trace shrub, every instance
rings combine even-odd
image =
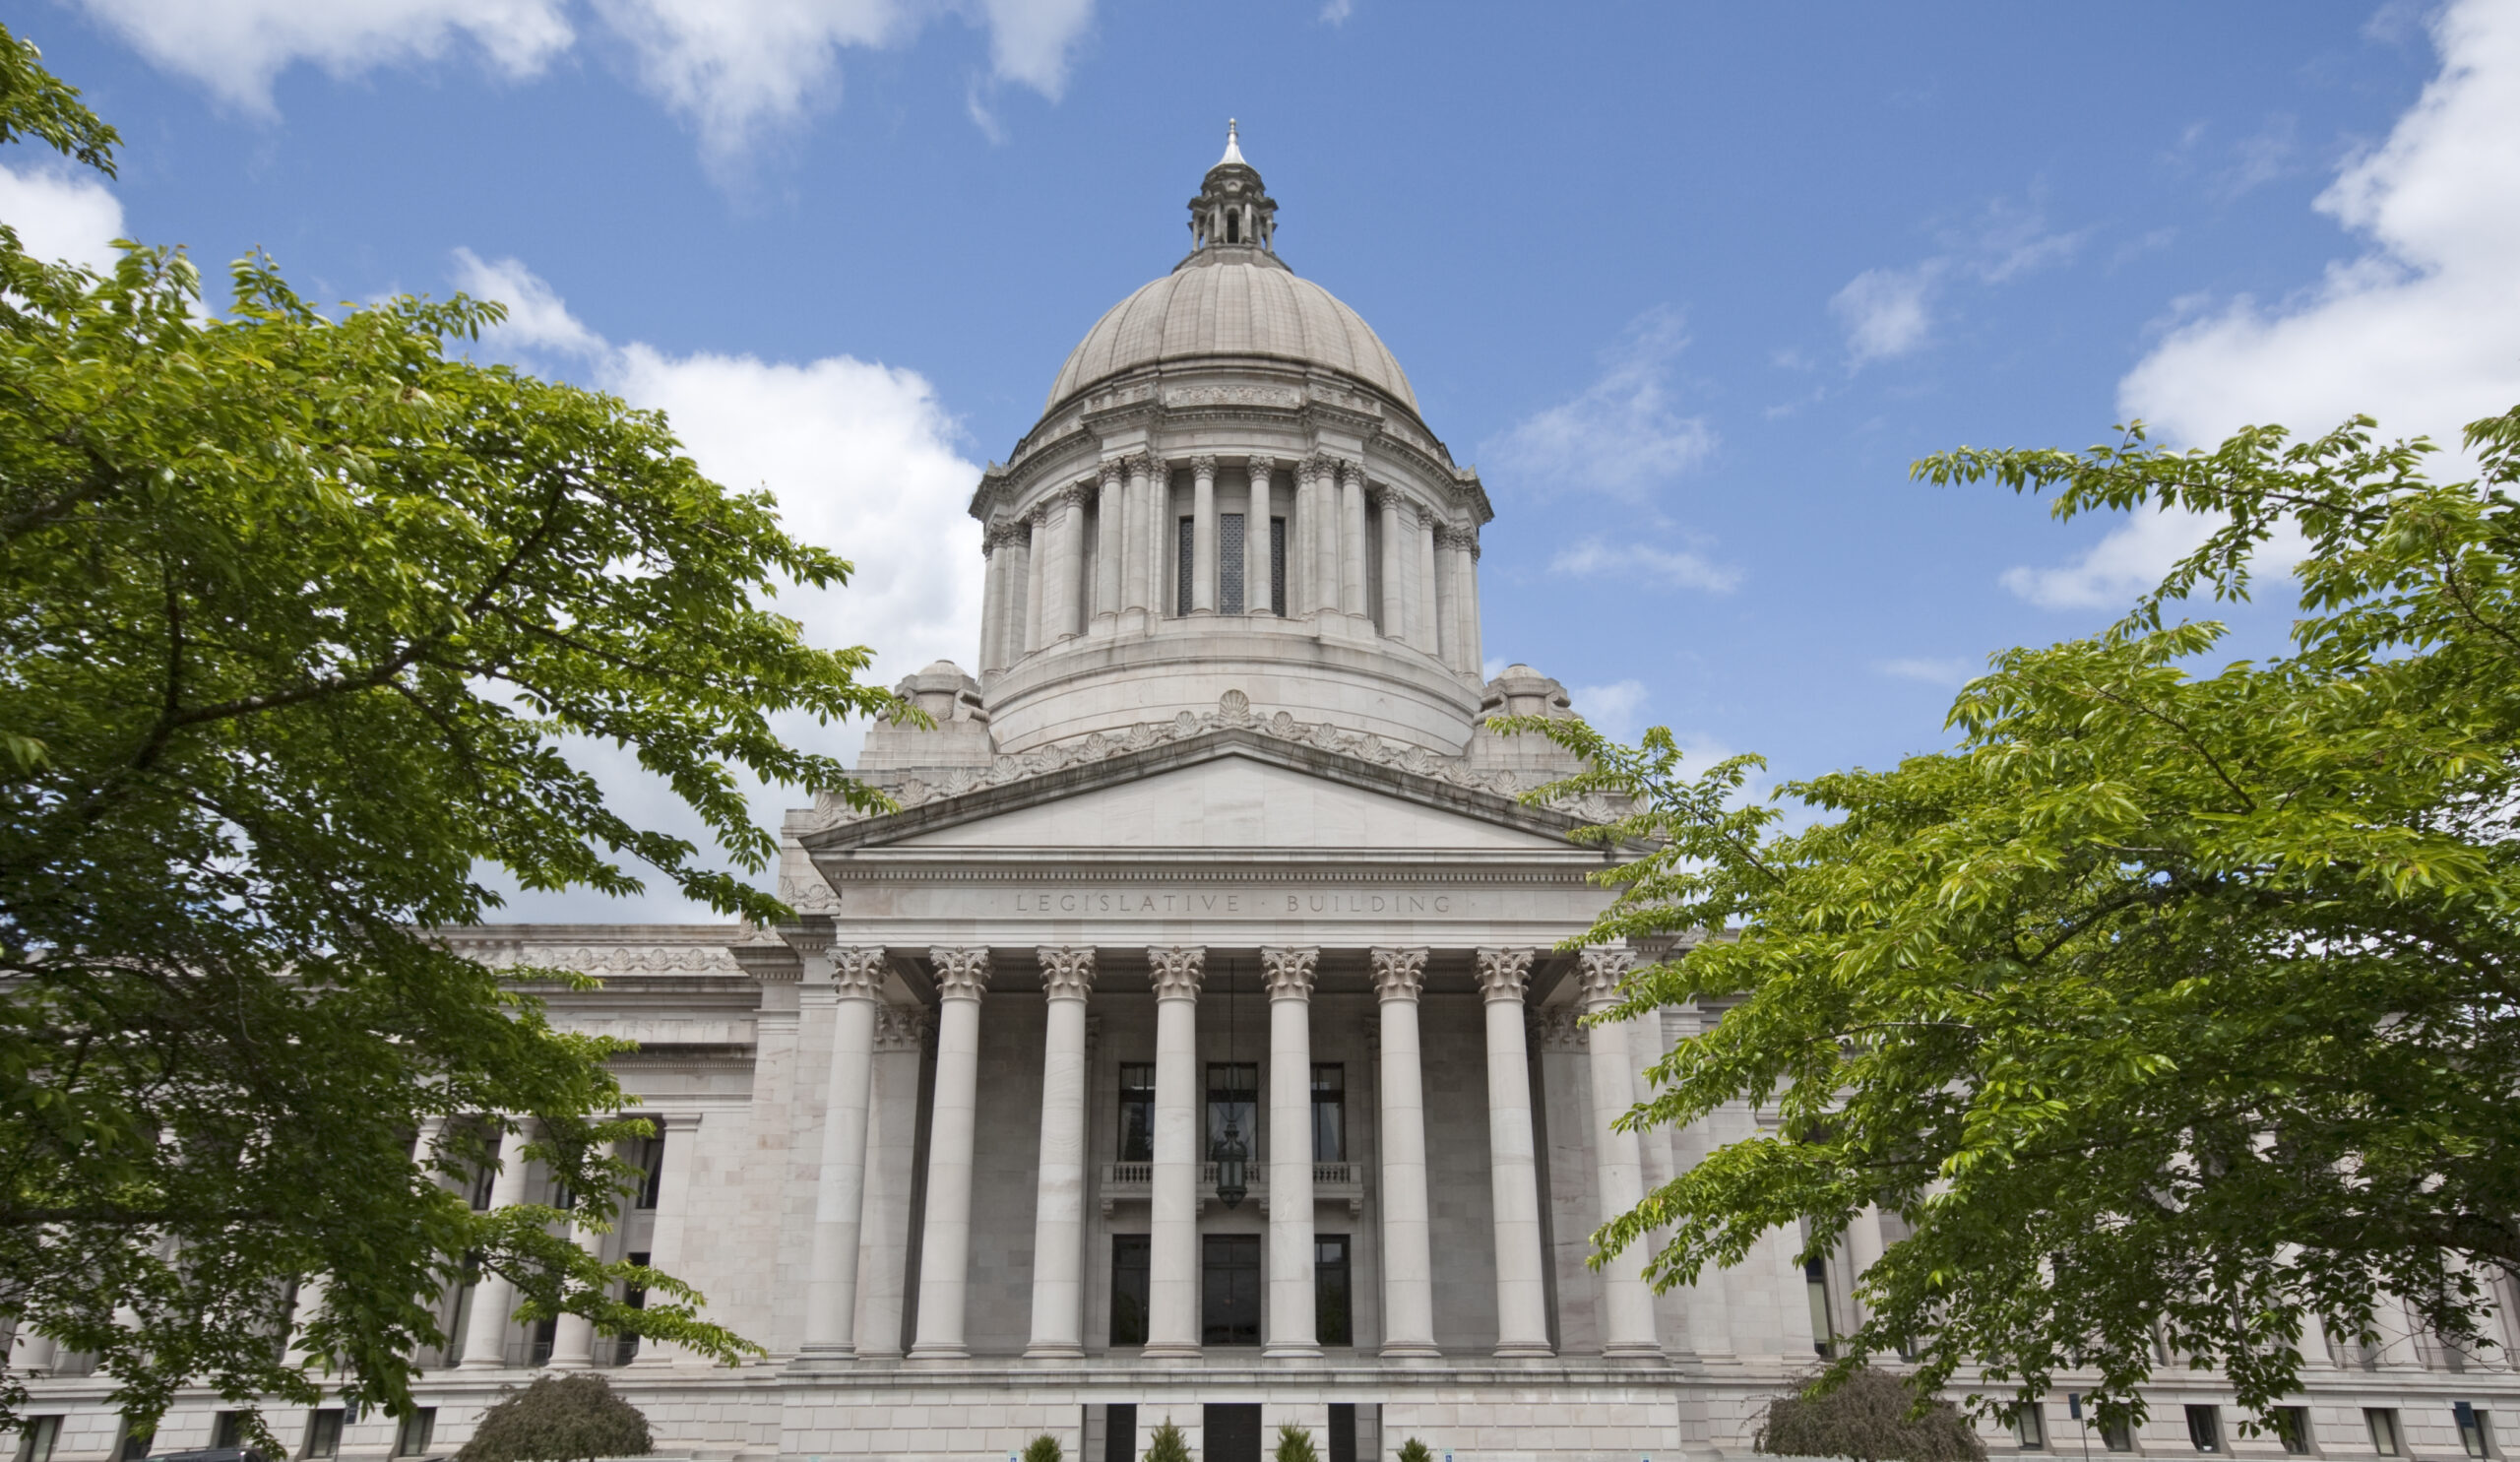
[[[1919,1409],[1919,1398],[1904,1377],[1862,1367],[1823,1395],[1810,1393],[1817,1376],[1806,1376],[1798,1390],[1772,1399],[1764,1413],[1751,1446],[1758,1452],[1816,1457],[1847,1457],[1862,1462],[1985,1462],[1986,1452],[1972,1429],[1949,1402],[1933,1400]]]
[[[1432,1453],[1426,1445],[1413,1436],[1405,1440],[1398,1453],[1398,1462],[1433,1462]]]
[[[1192,1462],[1183,1433],[1168,1417],[1152,1433],[1149,1449],[1144,1453],[1143,1462]]]
[[[1274,1453],[1274,1462],[1320,1462],[1309,1430],[1295,1424],[1283,1424],[1280,1429],[1280,1437]]]
[[[652,1435],[642,1412],[613,1393],[601,1374],[585,1372],[538,1378],[521,1392],[510,1392],[484,1415],[472,1440],[457,1452],[458,1462],[588,1462],[597,1457],[644,1456],[652,1450]]]
[[[1047,1433],[1041,1433],[1032,1440],[1022,1452],[1022,1462],[1062,1462],[1063,1451],[1057,1438]]]

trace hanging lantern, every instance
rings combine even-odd
[[[1235,1209],[1247,1194],[1246,1175],[1248,1151],[1238,1132],[1238,1124],[1229,1116],[1223,1137],[1216,1150],[1218,1173],[1217,1195],[1228,1209]]]

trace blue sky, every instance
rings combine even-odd
[[[121,179],[98,189],[19,149],[0,156],[0,214],[50,250],[94,258],[116,229],[219,262],[259,244],[320,298],[475,287],[519,306],[494,350],[667,410],[713,474],[773,488],[801,529],[861,562],[857,587],[797,607],[822,638],[873,644],[887,679],[976,642],[978,537],[961,511],[979,469],[1029,427],[1061,358],[1103,309],[1180,256],[1185,209],[1232,115],[1280,206],[1280,253],[1363,313],[1408,368],[1430,425],[1482,473],[1497,508],[1482,561],[1487,648],[1576,686],[1578,707],[1621,732],[1662,722],[1699,748],[1765,751],[1787,777],[1936,747],[1951,690],[1992,651],[2105,624],[2195,530],[2173,519],[2053,526],[2037,503],[1907,484],[1910,459],[1954,444],[2086,445],[2133,413],[2193,443],[2255,419],[2323,428],[2355,409],[2438,436],[2520,396],[2520,4],[1517,6],[1349,0],[1159,6],[1132,0],[32,0],[10,20],[126,134]],[[2283,623],[2280,602],[2242,617],[2255,644]]]

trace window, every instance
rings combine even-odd
[[[2466,1455],[2476,1458],[2488,1458],[2495,1454],[2489,1414],[2476,1408],[2472,1403],[2461,1401],[2453,1405],[2454,1421]]]
[[[1315,1236],[1316,1337],[1321,1346],[1353,1346],[1350,1237],[1345,1235]]]
[[[2274,1407],[2272,1414],[2275,1434],[2286,1453],[2293,1455],[2305,1455],[2310,1454],[2308,1415],[2306,1407],[2298,1406]]]
[[[472,1175],[468,1195],[470,1205],[475,1212],[486,1211],[490,1208],[492,1190],[497,1175],[497,1170],[494,1164],[484,1161]]]
[[[2403,1454],[2398,1415],[2394,1409],[2365,1409],[2364,1414],[2371,1442],[2375,1451],[2384,1456],[2398,1456]]]
[[[216,1414],[214,1425],[212,1447],[217,1448],[237,1448],[246,1445],[247,1438],[244,1429],[242,1412],[223,1411]]]
[[[1313,1064],[1311,1071],[1312,1155],[1315,1162],[1346,1162],[1344,1134],[1344,1067],[1339,1064]]]
[[[2026,1451],[2044,1451],[2047,1447],[2047,1436],[2044,1422],[2044,1409],[2039,1403],[2025,1402],[2016,1405],[2011,1420],[2012,1430],[2019,1445]]]
[[[57,1443],[62,1419],[59,1415],[30,1417],[24,1420],[14,1462],[48,1462]]]
[[[1210,1063],[1207,1068],[1207,1161],[1216,1161],[1229,1123],[1239,1136],[1248,1158],[1257,1154],[1256,1105],[1258,1064],[1254,1063]]]
[[[1194,601],[1193,588],[1193,574],[1196,553],[1195,546],[1194,520],[1186,516],[1177,519],[1176,551],[1176,614],[1185,615],[1191,612]]]
[[[1119,1068],[1118,1133],[1118,1161],[1125,1163],[1152,1162],[1152,1132],[1155,1102],[1155,1066],[1151,1063],[1122,1063]]]
[[[2100,1431],[2106,1451],[2121,1453],[2133,1452],[2134,1448],[2131,1428],[2128,1422],[2122,1419],[2103,1421],[2100,1426]]]
[[[639,1161],[645,1175],[635,1205],[638,1209],[653,1210],[658,1207],[661,1194],[664,1146],[665,1138],[661,1136],[641,1140]]]
[[[1137,1462],[1136,1435],[1136,1406],[1132,1403],[1109,1403],[1105,1409],[1104,1444],[1102,1462]]]
[[[1220,514],[1219,523],[1218,608],[1221,613],[1241,614],[1245,607],[1245,516],[1241,514]]]
[[[302,1456],[309,1459],[330,1459],[338,1456],[345,1413],[340,1409],[317,1409],[309,1417]]]
[[[394,1455],[400,1457],[418,1456],[427,1452],[431,1444],[434,1430],[435,1408],[416,1408],[401,1420],[394,1447]]]
[[[1327,1450],[1329,1462],[1357,1462],[1357,1409],[1354,1403],[1331,1403],[1329,1407]]]
[[[1142,1234],[1114,1234],[1112,1240],[1109,1342],[1114,1346],[1143,1346],[1146,1342],[1150,1269],[1150,1236]]]
[[[1202,1344],[1212,1346],[1253,1346],[1260,1341],[1260,1235],[1203,1235]]]
[[[149,1455],[154,1437],[154,1426],[143,1426],[127,1416],[122,1421],[122,1433],[117,1453],[122,1462],[138,1462]]]
[[[1833,1353],[1834,1327],[1829,1297],[1825,1261],[1814,1258],[1806,1263],[1804,1271],[1806,1294],[1815,1350],[1820,1357],[1831,1357]]]
[[[1272,517],[1269,524],[1270,540],[1269,580],[1271,608],[1277,616],[1286,617],[1289,613],[1287,590],[1287,518]]]
[[[2211,1405],[2189,1405],[2184,1408],[2188,1434],[2195,1451],[2207,1453],[2219,1453],[2222,1449],[2218,1408]]]

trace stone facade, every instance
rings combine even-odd
[[[1741,1453],[1761,1402],[1806,1367],[1885,1235],[1860,1222],[1814,1284],[1780,1234],[1738,1268],[1668,1296],[1584,1262],[1597,1224],[1760,1119],[1730,1110],[1686,1132],[1612,1133],[1645,1066],[1709,1012],[1585,1029],[1635,952],[1551,953],[1600,910],[1602,854],[1567,837],[1610,809],[1517,800],[1570,766],[1545,738],[1496,736],[1486,714],[1572,715],[1564,689],[1522,666],[1482,680],[1476,570],[1487,497],[1421,420],[1400,366],[1357,316],[1275,257],[1274,205],[1236,148],[1206,178],[1182,265],[1110,311],[1062,369],[1041,420],[973,498],[990,555],[977,673],[932,665],[901,687],[931,724],[875,727],[858,768],[899,809],[865,817],[831,799],[788,816],[780,887],[800,918],[790,926],[501,926],[456,932],[456,946],[498,965],[596,973],[600,989],[544,988],[557,1022],[640,1043],[618,1069],[662,1132],[654,1190],[599,1246],[644,1255],[701,1288],[713,1314],[770,1351],[737,1368],[509,1324],[498,1294],[448,1297],[454,1348],[418,1387],[434,1426],[425,1439],[375,1417],[343,1428],[342,1458],[451,1452],[497,1394],[537,1368],[599,1366],[649,1414],[663,1453],[717,1459],[992,1458],[1048,1431],[1075,1457],[1135,1457],[1166,1417],[1222,1462],[1259,1426],[1309,1425],[1329,1456],[1391,1454],[1412,1435],[1464,1462]],[[2374,1354],[2314,1354],[2306,1401],[2320,1453],[2372,1455],[2366,1409],[2392,1412],[2415,1455],[2459,1456],[2454,1401],[2520,1425],[2515,1378],[2403,1334]],[[20,1337],[34,1415],[61,1418],[50,1458],[103,1462],[120,1448],[106,1381]],[[2211,1376],[2165,1370],[2138,1451],[2192,1454],[2183,1407],[2220,1407],[2225,1450],[2269,1456]],[[159,1447],[208,1443],[217,1403],[194,1397],[166,1419]],[[2057,1402],[2045,1440],[1992,1439],[1997,1453],[2085,1449]],[[516,1202],[535,1179],[518,1169],[490,1196]],[[1236,1184],[1219,1123],[1247,1156]]]

